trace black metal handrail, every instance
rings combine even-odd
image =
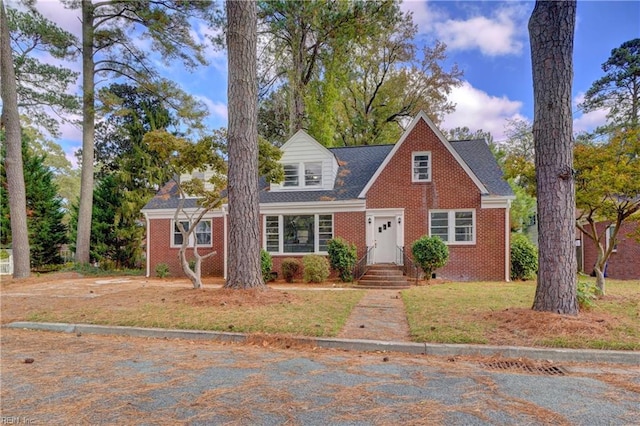
[[[369,267],[370,261],[369,263],[370,256],[374,246],[369,246],[371,247],[367,247],[367,250],[364,256],[361,257],[356,264],[353,270],[353,279],[358,280],[366,273]]]

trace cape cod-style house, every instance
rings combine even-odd
[[[279,272],[282,259],[311,253],[326,254],[327,240],[340,236],[358,247],[358,258],[366,257],[368,263],[402,263],[413,242],[423,235],[438,235],[449,247],[450,256],[448,264],[437,271],[439,277],[454,280],[489,280],[508,281],[510,273],[510,205],[514,196],[486,142],[482,140],[448,141],[424,113],[419,113],[396,143],[391,145],[326,148],[301,129],[281,147],[285,178],[280,184],[260,183],[261,244],[273,257],[275,271]],[[169,182],[142,210],[146,218],[147,232],[147,276],[153,275],[157,264],[166,263],[175,277],[181,275],[177,252],[182,238],[175,226],[174,213],[179,201],[174,182]],[[226,276],[227,210],[224,206],[206,215],[195,233],[200,252],[217,251],[203,266],[203,276],[211,275]],[[196,200],[187,200],[187,206],[195,207]]]

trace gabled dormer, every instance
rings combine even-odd
[[[284,181],[279,184],[271,184],[271,191],[275,192],[282,191],[295,191],[328,190],[333,189],[339,166],[338,162],[333,153],[319,143],[302,129],[295,134],[281,147],[282,155],[280,162],[284,168]]]

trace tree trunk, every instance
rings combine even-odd
[[[229,168],[228,177],[229,233],[228,277],[224,287],[237,289],[254,288],[264,288],[260,264],[260,239],[258,181],[257,93],[257,14],[255,2],[250,2],[230,0],[226,2],[228,24],[227,35],[228,57],[228,106],[229,110],[228,141]]]
[[[537,185],[539,226],[539,266],[538,279],[533,310],[577,315],[578,307],[576,294],[577,276],[577,266],[575,250],[575,198],[573,172],[572,108],[571,104],[573,69],[572,61],[576,8],[576,1],[543,1],[537,0],[529,24],[532,58],[534,99],[534,118],[533,131],[536,154],[535,159]]]
[[[10,43],[9,30],[3,0],[0,0],[0,70],[2,110],[0,126],[5,128],[6,144],[5,166],[9,204],[13,257],[13,278],[27,278],[30,274],[30,250],[28,236],[26,205],[26,194],[23,165],[21,129],[17,96],[17,85]]]
[[[90,247],[92,212],[93,201],[94,165],[95,101],[95,94],[93,46],[94,37],[93,18],[93,6],[89,0],[82,0],[82,51],[83,73],[83,135],[82,152],[80,197],[77,228],[75,262],[82,264],[90,263]]]

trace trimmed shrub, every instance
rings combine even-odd
[[[517,233],[519,234],[512,234],[511,245],[511,279],[527,280],[535,277],[538,269],[538,259],[537,248],[529,239],[526,235]]]
[[[348,282],[353,281],[353,269],[357,261],[357,251],[356,246],[339,237],[337,237],[328,241],[327,249],[331,268],[337,271],[341,280],[344,282]]]
[[[155,270],[156,276],[160,278],[164,278],[170,275],[169,272],[169,266],[165,263],[160,263],[156,265]]]
[[[305,255],[303,258],[303,265],[304,269],[303,276],[305,282],[321,283],[327,280],[330,274],[330,268],[328,260],[325,257],[317,255]]]
[[[263,280],[265,283],[272,280],[272,275],[271,273],[273,265],[272,260],[272,256],[265,250],[261,248],[261,269]]]
[[[297,259],[293,258],[285,258],[282,262],[282,274],[287,283],[291,283],[293,282],[301,267],[300,263]]]
[[[449,257],[449,253],[448,248],[442,240],[438,236],[427,237],[429,236],[424,236],[414,242],[412,246],[412,252],[414,260],[423,269],[427,282],[431,279],[432,275],[436,269],[446,265]]]

